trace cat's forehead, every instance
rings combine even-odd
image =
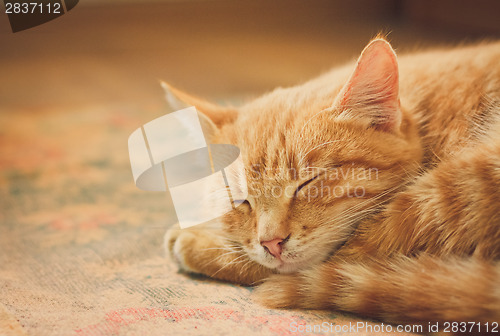
[[[255,180],[259,183],[265,180],[273,184],[300,179],[304,174],[308,175],[308,168],[318,166],[327,166],[332,164],[336,157],[335,153],[337,149],[336,140],[330,140],[337,135],[332,133],[320,131],[313,135],[303,131],[304,122],[295,125],[293,120],[288,123],[271,122],[267,129],[262,129],[254,124],[238,134],[236,144],[241,150],[247,177]],[[328,145],[321,148],[321,144]]]
[[[319,93],[303,92],[297,88],[291,89],[279,89],[242,107],[235,122],[222,130],[226,136],[224,140],[234,144],[240,148],[246,171],[247,179],[255,175],[261,179],[255,182],[260,183],[265,180],[270,181],[274,184],[284,181],[294,180],[310,167],[328,167],[337,165],[340,161],[356,159],[355,156],[366,156],[366,150],[370,150],[369,142],[363,140],[369,135],[363,130],[354,130],[348,122],[336,120],[335,116],[337,112],[332,108],[332,95],[327,92]]]
[[[328,104],[328,101],[324,101],[318,96],[313,93],[293,87],[285,89],[279,88],[261,97],[250,102],[244,106],[242,108],[240,116],[245,120],[245,117],[253,119],[272,118],[279,120],[285,120],[289,118],[301,118],[323,105]]]
[[[296,141],[296,137],[303,133],[307,133],[310,129],[304,129],[305,123],[316,123],[319,118],[312,118],[316,112],[321,111],[327,103],[322,103],[318,100],[312,99],[308,101],[309,96],[296,90],[288,89],[280,89],[258,99],[242,107],[239,112],[238,118],[233,126],[233,130],[238,137],[239,141],[247,142],[256,144],[264,142],[271,146],[274,145],[285,145],[287,140]]]
[[[261,176],[267,176],[271,177],[288,176],[284,169],[292,171],[302,169],[307,166],[308,162],[304,156],[318,141],[328,141],[330,134],[321,130],[321,124],[316,124],[315,117],[311,119],[312,113],[305,111],[303,107],[285,103],[275,103],[270,106],[263,104],[256,104],[240,111],[240,116],[234,125],[227,131],[231,133],[230,141],[240,148],[246,167],[253,167],[254,171],[259,171]]]

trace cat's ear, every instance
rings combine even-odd
[[[218,133],[221,127],[226,124],[233,122],[237,115],[236,108],[220,106],[189,94],[174,87],[168,83],[161,81],[160,83],[164,90],[166,99],[171,111],[175,111],[181,109],[191,106],[196,107],[199,115],[200,122],[207,140],[213,139]]]
[[[354,114],[353,117],[362,118],[368,121],[369,125],[383,131],[391,132],[399,130],[401,122],[401,113],[399,99],[399,84],[398,65],[396,55],[390,44],[386,41],[382,39],[375,39],[366,46],[358,60],[356,67],[348,82],[343,88],[337,98],[336,105],[340,107],[343,112],[349,115]]]

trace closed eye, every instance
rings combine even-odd
[[[306,186],[317,178],[318,178],[319,175],[316,176],[308,180],[300,185],[299,186],[296,190],[294,194],[294,197],[298,196],[297,195],[300,191],[301,190]]]

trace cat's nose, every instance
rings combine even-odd
[[[263,246],[265,250],[275,257],[279,259],[281,255],[282,249],[282,242],[285,240],[278,238],[275,239],[267,241],[261,241],[261,245]]]

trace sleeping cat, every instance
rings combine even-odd
[[[398,57],[385,38],[375,38],[363,51],[357,62],[331,71],[302,85],[285,89],[279,88],[241,107],[219,107],[167,85],[167,95],[174,104],[182,101],[199,109],[205,129],[210,129],[210,143],[232,143],[241,149],[249,196],[232,211],[215,221],[188,229],[169,229],[165,242],[167,251],[182,270],[245,285],[259,285],[253,293],[255,299],[267,307],[341,310],[391,322],[436,321],[499,321],[500,314],[500,43],[487,43],[447,50],[435,50]]]

